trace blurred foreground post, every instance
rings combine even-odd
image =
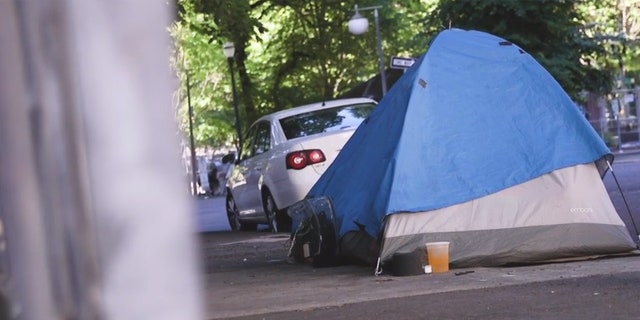
[[[170,38],[167,29],[173,8],[165,2],[150,0],[126,1],[10,0],[0,2],[0,224],[0,294],[9,300],[8,310],[0,303],[0,319],[203,319],[202,289],[192,203],[184,187],[186,181],[181,169],[178,131],[171,99],[175,88],[169,65]]]

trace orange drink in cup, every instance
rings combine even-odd
[[[427,242],[426,245],[427,257],[429,265],[431,265],[432,271],[434,273],[443,273],[449,271],[449,242]]]

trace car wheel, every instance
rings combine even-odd
[[[227,192],[226,201],[226,210],[229,223],[230,227],[232,231],[240,231],[238,230],[247,231],[251,231],[251,230],[255,231],[257,228],[257,224],[244,223],[239,220],[239,216],[236,204],[230,192]]]
[[[264,193],[263,200],[263,205],[266,217],[271,231],[274,232],[287,232],[291,230],[291,220],[284,210],[278,210],[272,195],[268,190]]]

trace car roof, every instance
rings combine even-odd
[[[290,116],[317,110],[326,109],[340,106],[344,105],[364,103],[372,103],[376,104],[376,101],[368,98],[349,98],[345,99],[339,99],[323,101],[287,109],[268,114],[261,117],[253,123],[264,120],[272,121],[281,119]]]

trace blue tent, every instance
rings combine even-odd
[[[357,130],[336,159],[310,191],[308,197],[328,197],[332,200],[340,235],[363,229],[374,238],[380,234],[386,217],[398,213],[427,212],[481,198],[523,183],[562,168],[594,162],[611,152],[559,84],[533,57],[512,42],[484,32],[449,29],[438,34],[425,54],[399,79],[370,116]]]

